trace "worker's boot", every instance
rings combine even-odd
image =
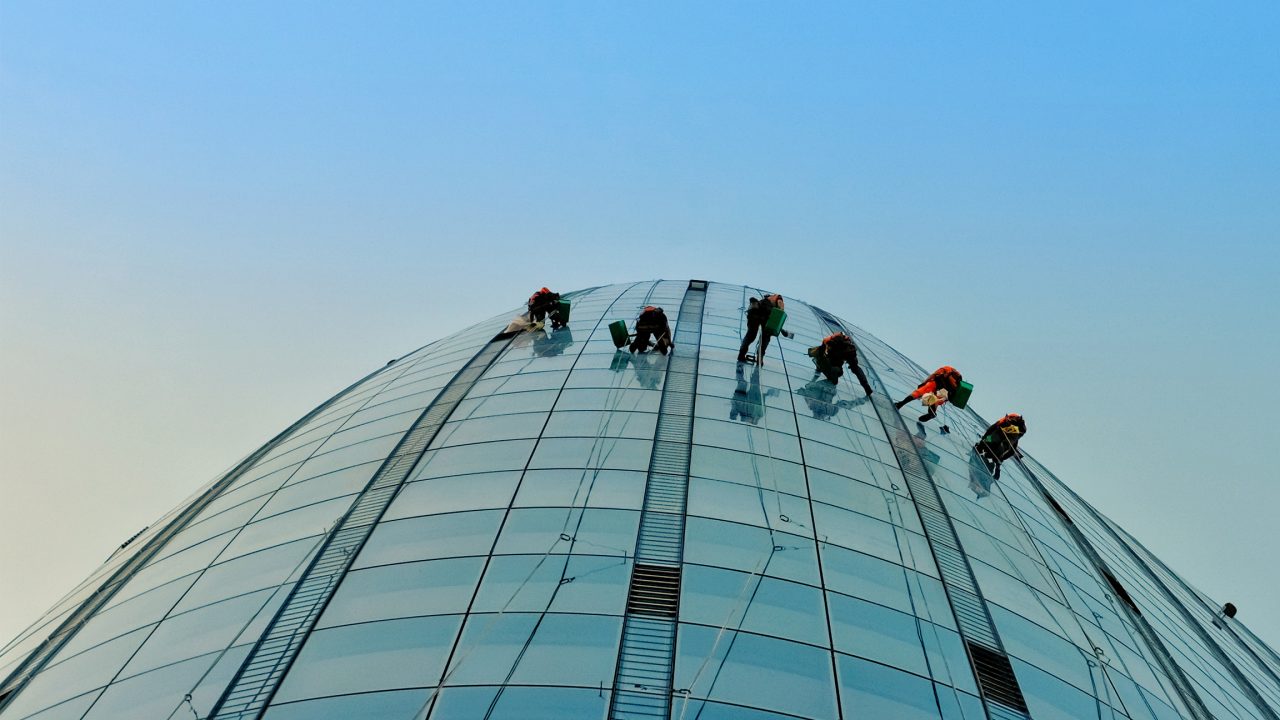
[[[919,417],[918,420],[921,423],[930,421],[937,416],[936,409],[930,408],[929,412]]]
[[[737,357],[737,362],[742,363],[750,362],[749,361],[747,354],[749,347],[749,343],[745,341],[741,345],[739,353]]]
[[[894,403],[895,408],[900,410],[904,407],[911,401],[911,397],[909,396]]]

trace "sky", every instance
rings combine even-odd
[[[1205,593],[1239,606],[1239,618],[1273,646],[1280,646],[1280,545],[1275,382],[1280,330],[1280,4],[1260,3],[632,3],[0,2],[0,643],[12,637],[103,561],[112,549],[332,394],[391,358],[519,304],[539,285],[565,290],[631,280],[700,278],[769,288],[821,306],[867,329],[925,366],[952,364],[977,386],[972,406],[988,418],[1018,410],[1030,425],[1023,447]]]

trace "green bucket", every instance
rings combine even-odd
[[[948,399],[954,407],[961,409],[965,408],[973,390],[973,386],[971,383],[961,380],[957,389]]]
[[[774,307],[771,311],[769,316],[764,326],[765,331],[771,335],[778,335],[782,329],[786,319],[786,312],[779,308]]]
[[[629,337],[625,320],[618,320],[609,324],[608,328],[614,345],[620,349],[628,343]]]

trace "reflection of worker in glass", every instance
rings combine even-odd
[[[762,393],[760,382],[760,371],[758,366],[753,368],[749,383],[745,376],[743,366],[739,365],[736,370],[737,385],[731,399],[730,420],[741,420],[755,425],[764,416],[766,408],[765,401],[766,396],[775,394],[779,392],[774,388]]]
[[[969,489],[974,492],[976,498],[983,498],[989,496],[991,486],[994,480],[990,469],[986,463],[979,455],[976,449],[970,451],[969,462]]]
[[[543,333],[534,333],[532,348],[533,354],[540,357],[551,357],[560,355],[574,343],[571,329],[566,326],[559,329]]]
[[[665,358],[660,360],[647,353],[631,355],[620,353],[615,356],[622,358],[622,368],[628,361],[632,364],[635,370],[637,380],[641,387],[653,390],[658,389],[664,377],[666,365]]]
[[[853,408],[866,403],[868,399],[864,396],[853,400],[846,399],[836,400],[837,392],[836,386],[824,379],[814,379],[799,389],[796,393],[803,397],[813,416],[820,420],[828,420],[836,416],[841,409]]]

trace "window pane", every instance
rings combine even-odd
[[[264,720],[390,720],[408,720],[417,716],[427,700],[430,690],[422,689],[366,693],[291,703],[281,705],[273,704],[266,712]]]
[[[324,627],[403,617],[465,613],[484,565],[484,558],[468,557],[374,567],[350,572],[343,580],[316,627]]]
[[[275,696],[278,702],[338,694],[421,686],[435,683],[439,677],[461,620],[460,616],[434,616],[369,623],[317,630],[309,636]]]
[[[897,720],[934,720],[940,717],[931,682],[923,678],[869,662],[838,654],[842,706],[845,717],[890,718]]]
[[[539,612],[544,611],[622,615],[624,610],[632,566],[630,559],[617,557],[551,555],[547,556],[514,555],[492,557],[472,610],[477,613],[507,611]]]
[[[795,643],[743,633],[683,624],[679,628],[678,651],[674,686],[677,691],[689,690],[691,700],[701,698],[723,701],[819,719],[836,718],[831,652]]]
[[[922,675],[928,675],[917,620],[913,616],[871,603],[829,592],[828,597],[832,629],[837,650],[893,666]]]
[[[510,613],[502,615],[470,615],[459,645],[456,663],[450,674],[449,685],[514,683],[519,684],[570,685],[593,687],[611,687],[621,631],[621,619],[614,617],[559,614]]]
[[[353,568],[418,560],[488,554],[504,512],[497,510],[488,510],[413,518],[379,523],[354,561]]]
[[[548,687],[486,687],[446,688],[441,694],[436,708],[431,715],[432,720],[475,720],[481,718],[489,720],[566,720],[580,718],[601,719],[608,710],[609,692],[607,685],[605,691]],[[404,720],[404,715],[393,720]]]

